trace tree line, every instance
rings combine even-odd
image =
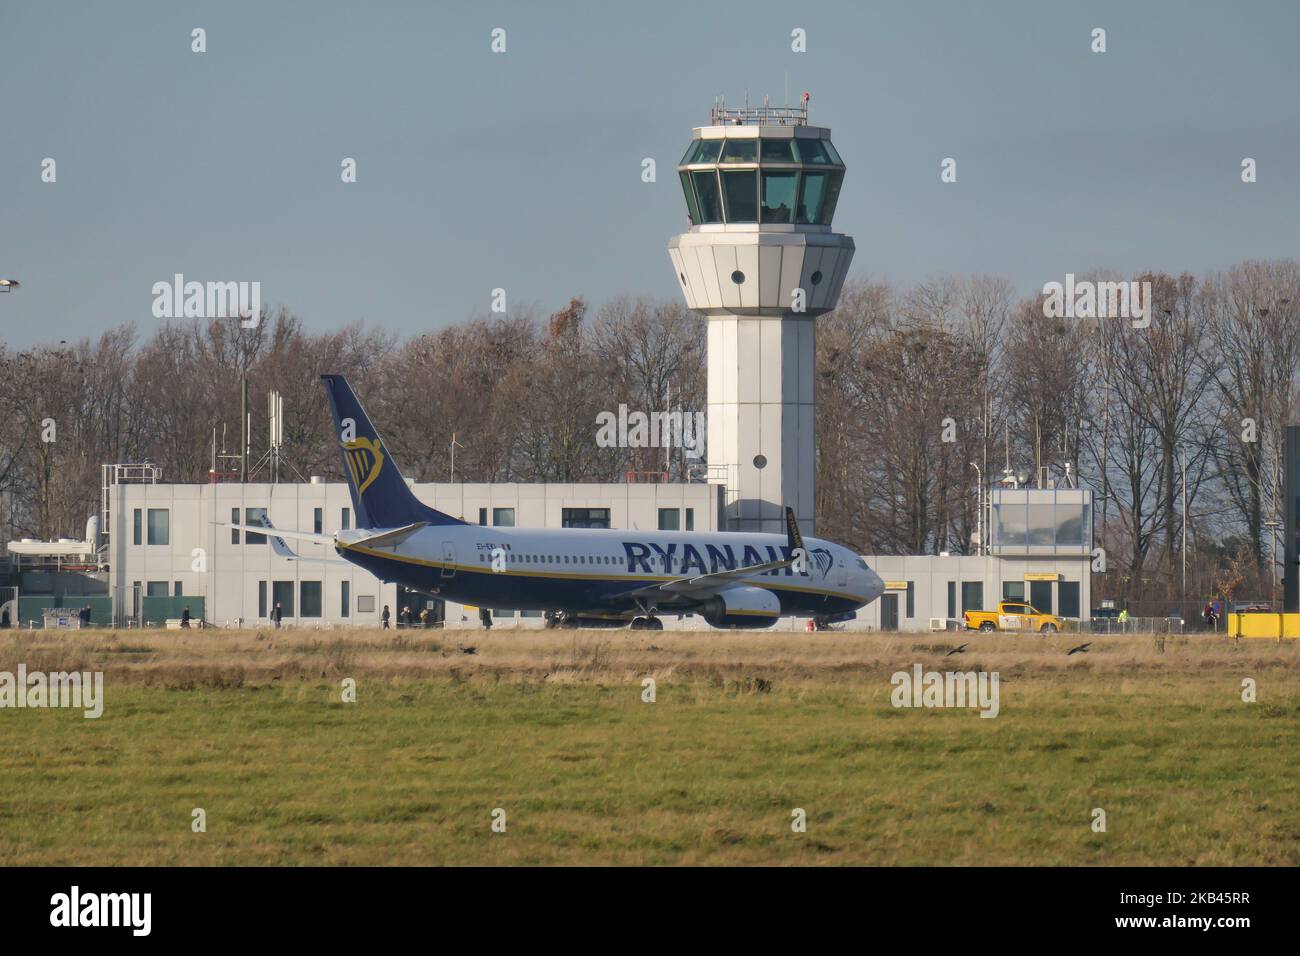
[[[1107,569],[1097,597],[1181,597],[1184,525],[1188,552],[1188,597],[1270,595],[1274,548],[1281,552],[1283,435],[1296,416],[1300,339],[1300,263],[1285,261],[1245,263],[1205,276],[1150,274],[1149,326],[1122,319],[1051,318],[1042,296],[1020,297],[1004,278],[942,276],[905,287],[873,280],[847,284],[837,309],[817,322],[818,531],[865,553],[971,553],[977,545],[979,483],[992,488],[1007,472],[1093,489],[1095,542],[1107,551]],[[455,435],[455,480],[478,482],[611,482],[632,472],[703,481],[706,461],[688,458],[682,449],[602,447],[596,439],[601,412],[706,409],[706,319],[676,303],[623,297],[592,308],[576,297],[553,315],[528,307],[507,316],[484,315],[408,338],[358,323],[330,333],[310,331],[289,311],[264,312],[257,326],[193,320],[140,328],[127,324],[74,344],[16,350],[0,344],[0,518],[10,538],[80,536],[85,519],[99,510],[100,464],[152,460],[170,482],[208,482],[213,450],[238,451],[241,381],[248,380],[254,464],[267,446],[266,393],[275,388],[284,396],[283,480],[342,476],[318,375],[347,374],[409,478],[449,481]]]

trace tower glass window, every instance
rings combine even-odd
[[[723,142],[722,140],[703,140],[697,142],[688,162],[693,163],[710,163],[717,162]]]
[[[771,172],[765,171],[762,175],[762,223],[792,223],[797,189],[797,172]]]
[[[756,163],[758,159],[758,147],[759,141],[755,139],[726,139],[726,146],[721,159],[721,163]]]
[[[816,222],[820,211],[822,200],[824,195],[826,174],[818,172],[804,173],[800,187],[797,215],[797,222],[801,224],[812,224]]]
[[[744,222],[757,222],[758,216],[757,173],[753,171],[726,170],[722,172],[726,202],[726,220],[731,223]]]
[[[698,202],[701,223],[719,223],[723,222],[720,194],[717,181],[717,173],[713,171],[695,172],[691,174]]]
[[[842,174],[838,172],[824,171],[811,171],[803,173],[798,208],[797,222],[801,224],[812,224],[829,225],[837,202]]]
[[[763,139],[761,143],[761,160],[765,163],[771,162],[778,163],[797,163],[798,159],[794,152],[793,139]]]
[[[821,225],[830,225],[833,217],[838,200],[843,177],[843,172],[832,172],[827,174],[827,180],[825,196],[820,214],[817,221]]]
[[[796,140],[802,162],[806,164],[829,165],[832,161],[821,139],[817,138],[809,138]]]
[[[701,221],[698,206],[688,173],[684,172],[679,174],[687,205],[689,218],[692,224],[697,224]]]

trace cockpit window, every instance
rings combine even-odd
[[[856,560],[856,564],[859,569],[864,570],[869,570],[868,566],[863,558],[859,557]]]

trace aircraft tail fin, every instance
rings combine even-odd
[[[340,444],[344,465],[359,529],[398,528],[421,522],[431,525],[462,525],[467,523],[420,503],[406,483],[379,434],[367,416],[345,377],[340,375],[322,375],[329,402],[336,436]]]

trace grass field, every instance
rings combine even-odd
[[[0,671],[103,670],[105,714],[91,721],[75,710],[0,710],[0,864],[1300,864],[1300,647],[1208,639],[1100,638],[1083,654],[1065,654],[1080,637],[628,632],[237,632],[9,632],[0,639]],[[893,708],[889,675],[919,662],[927,670],[996,670],[1000,675],[1000,714],[984,720],[973,710]],[[1258,702],[1243,703],[1240,687],[1247,676],[1258,684]],[[807,832],[791,832],[793,809],[806,810]],[[193,808],[206,811],[206,833],[191,832]],[[1106,810],[1106,833],[1092,832],[1093,808]],[[356,680],[356,703],[342,702],[343,679]],[[657,682],[656,702],[641,701],[646,676]],[[490,828],[495,808],[505,810],[506,833]],[[969,640],[966,653],[945,657],[947,649]]]

